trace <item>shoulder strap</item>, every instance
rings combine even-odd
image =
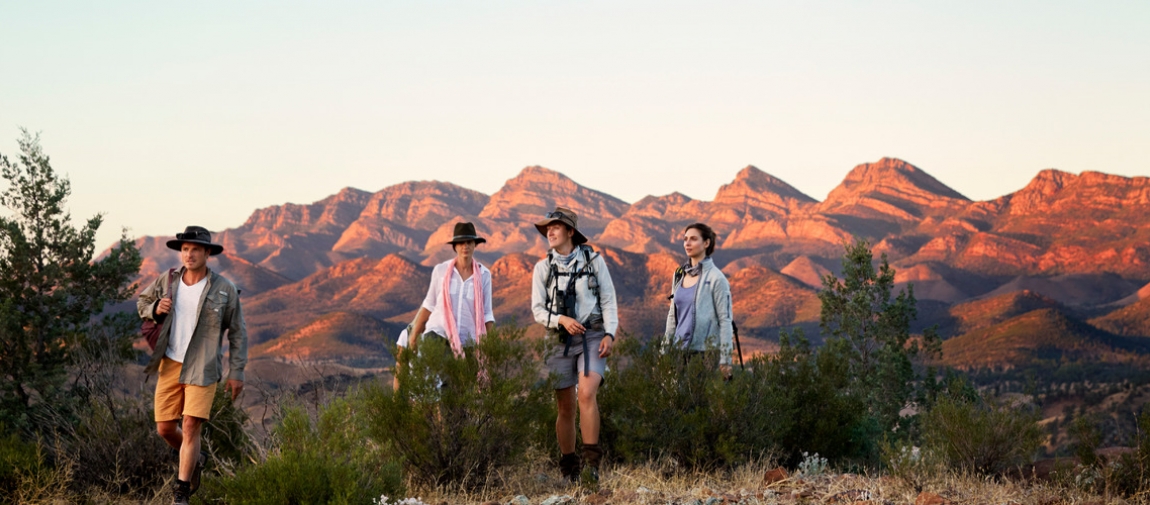
[[[673,280],[671,288],[671,294],[667,297],[668,301],[674,298],[674,294],[675,288],[682,280],[686,276],[685,270],[682,266],[678,266],[673,275]]]

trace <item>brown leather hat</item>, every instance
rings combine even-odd
[[[452,240],[446,243],[453,244],[469,241],[474,241],[478,244],[484,243],[487,241],[482,237],[478,237],[474,224],[470,222],[461,222],[455,224]]]
[[[205,228],[198,226],[187,226],[184,233],[177,233],[175,239],[167,241],[166,245],[170,249],[179,251],[183,243],[191,243],[201,245],[207,248],[210,255],[217,255],[223,252],[224,249],[222,245],[211,243],[211,233]]]
[[[560,222],[565,224],[575,231],[572,239],[573,245],[579,245],[587,242],[587,238],[578,230],[577,223],[578,216],[569,209],[561,207],[557,207],[554,211],[547,213],[544,220],[534,223],[537,229],[545,238],[547,235],[547,226],[555,222]]]

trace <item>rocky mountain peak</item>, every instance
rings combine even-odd
[[[956,212],[970,203],[969,199],[913,165],[897,158],[883,158],[876,162],[861,164],[852,169],[840,185],[831,191],[827,198],[819,207],[820,212],[864,218],[907,223],[940,212],[944,214]]]
[[[752,165],[749,165],[738,172],[734,180],[729,184],[723,185],[717,193],[714,202],[719,204],[738,205],[749,205],[759,207],[779,207],[785,209],[800,204],[815,203],[816,201],[785,182],[763,171]]]
[[[601,229],[609,220],[619,217],[630,206],[625,202],[607,194],[584,187],[561,173],[539,166],[529,166],[520,171],[516,177],[509,179],[501,189],[491,196],[487,204],[481,212],[479,217],[501,220],[536,220],[557,206],[564,206],[578,213],[581,228],[585,222],[593,229]]]
[[[908,162],[895,158],[885,157],[876,162],[861,164],[852,169],[841,184],[831,192],[827,200],[831,201],[837,198],[849,197],[860,193],[869,192],[916,194],[962,200],[969,199],[939,181],[929,174]]]

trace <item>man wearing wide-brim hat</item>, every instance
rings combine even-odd
[[[558,207],[534,226],[548,240],[548,255],[534,266],[532,292],[532,312],[535,320],[547,328],[547,337],[552,343],[546,359],[547,368],[557,379],[555,386],[558,412],[556,430],[561,456],[559,463],[562,477],[594,488],[598,486],[599,466],[603,453],[599,443],[600,421],[597,396],[606,368],[606,358],[611,354],[618,325],[617,304],[614,287],[604,258],[586,245],[587,239],[578,229],[578,215],[570,209]],[[583,445],[581,458],[576,452],[575,419],[576,408],[579,413],[579,425]]]
[[[210,231],[198,226],[189,226],[166,244],[168,248],[178,251],[182,267],[163,273],[141,292],[137,305],[140,318],[151,320],[161,325],[151,359],[146,369],[147,373],[159,373],[155,393],[155,418],[158,434],[181,455],[173,492],[176,504],[186,504],[198,487],[206,455],[200,451],[202,424],[209,419],[217,384],[223,379],[222,344],[225,334],[229,343],[229,368],[226,385],[233,402],[243,389],[244,371],[247,359],[247,336],[238,291],[232,282],[207,267],[208,257],[223,253],[223,247],[212,242]]]

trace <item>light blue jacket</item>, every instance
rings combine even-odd
[[[717,343],[720,351],[720,365],[731,365],[733,341],[732,308],[730,285],[724,274],[714,265],[713,260],[709,257],[703,260],[703,266],[695,293],[695,318],[690,350],[702,351],[707,349],[708,344],[713,345]],[[667,318],[664,339],[665,346],[674,342],[677,317],[675,304],[672,300]],[[682,281],[672,285],[672,293],[676,293]]]

